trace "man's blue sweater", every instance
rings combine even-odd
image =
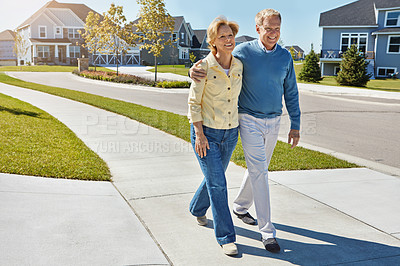
[[[259,45],[258,40],[244,43],[236,47],[233,54],[236,58],[240,59],[243,64],[243,70],[242,89],[239,98],[239,113],[246,113],[257,118],[272,118],[282,114],[282,95],[284,96],[285,104],[289,114],[291,122],[291,129],[300,129],[300,111],[298,97],[298,91],[292,57],[288,50],[282,49],[277,43],[275,49],[270,53],[266,53]]]

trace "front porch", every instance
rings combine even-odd
[[[31,43],[31,54],[32,56],[31,61],[32,65],[39,65],[43,64],[52,65],[77,65],[77,58],[79,58],[83,55],[87,56],[86,50],[79,45],[73,46],[71,42],[67,39],[57,39],[51,40],[47,39],[43,40],[39,39],[30,39]]]

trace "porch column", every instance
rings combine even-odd
[[[323,77],[324,73],[324,64],[325,63],[321,62],[321,77]]]
[[[66,48],[66,57],[69,58],[70,56],[69,45],[67,45]]]
[[[58,45],[55,45],[55,58],[58,58],[59,57],[58,52]]]
[[[37,57],[37,49],[36,45],[33,45],[33,57]]]

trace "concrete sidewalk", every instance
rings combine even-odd
[[[354,265],[400,265],[400,179],[364,168],[352,169],[277,172],[270,173],[273,221],[279,231],[277,236],[282,248],[280,254],[272,254],[263,249],[257,227],[246,225],[234,217],[239,254],[236,258],[223,255],[215,240],[212,228],[212,214],[208,212],[209,222],[208,227],[199,227],[188,211],[188,204],[202,178],[202,174],[189,144],[171,135],[115,114],[84,104],[31,90],[0,84],[0,92],[30,103],[55,116],[104,159],[110,167],[114,185],[133,209],[136,217],[114,189],[110,183],[30,178],[25,183],[22,177],[7,175],[1,178],[0,211],[8,214],[0,218],[0,237],[7,240],[0,243],[0,264],[27,264],[87,265],[126,265],[149,264],[200,265],[333,265],[337,264]],[[244,172],[243,168],[230,164],[227,172],[230,204],[238,191]],[[96,246],[114,239],[115,241],[107,243],[107,249],[116,251],[111,255],[105,252],[115,262],[103,261],[84,251],[89,248],[103,250]],[[49,190],[37,189],[33,180],[50,180],[51,184],[46,185]],[[94,184],[90,189],[99,198],[94,205],[92,196],[84,187]],[[72,222],[79,218],[86,227],[73,226]],[[77,189],[61,190],[72,181]],[[77,194],[75,200],[66,199],[64,194]],[[65,259],[60,250],[74,258]],[[52,228],[40,226],[47,223],[54,224]],[[85,241],[80,241],[81,234],[85,236]],[[58,202],[50,197],[63,199]],[[99,221],[103,221],[102,226],[97,226]],[[121,227],[120,221],[127,221]]]

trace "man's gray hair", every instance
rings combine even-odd
[[[263,25],[263,20],[264,22],[265,18],[273,16],[278,16],[281,22],[281,14],[277,11],[273,9],[263,9],[265,10],[262,10],[256,15],[255,20],[256,24],[260,26]]]

